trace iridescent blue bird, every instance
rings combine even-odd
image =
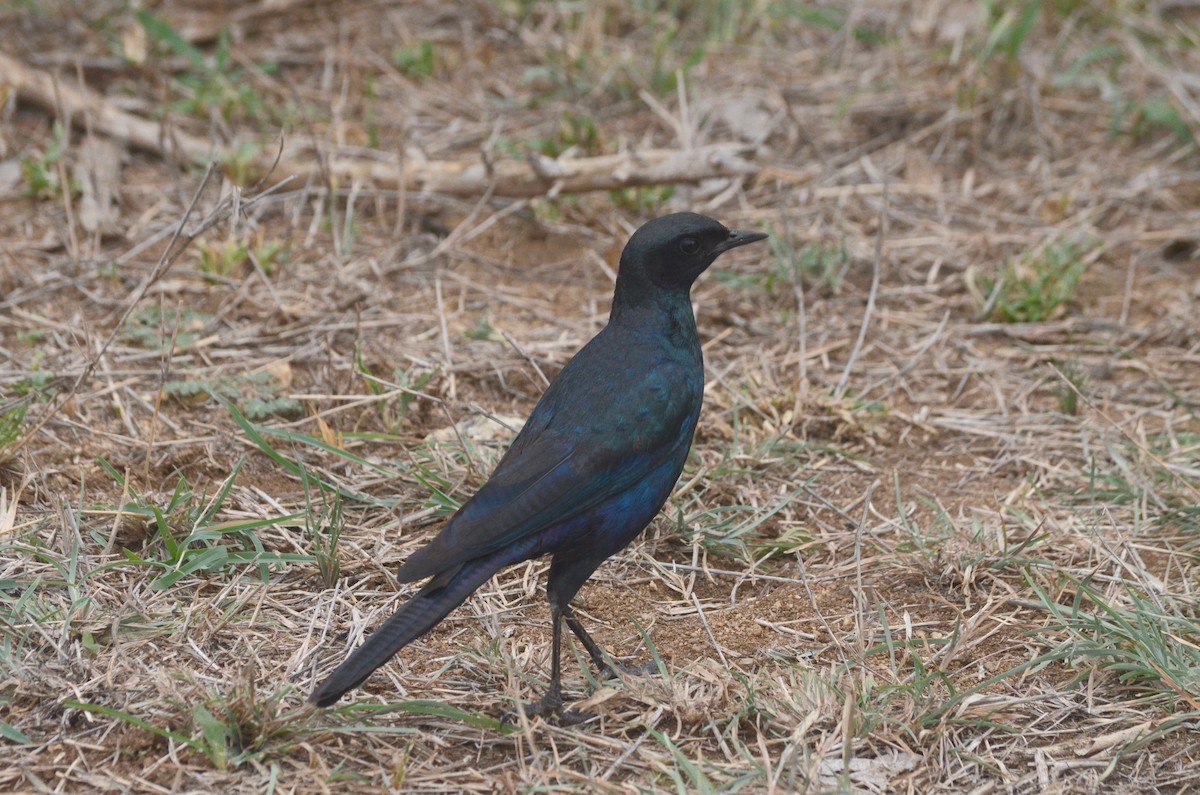
[[[397,576],[403,583],[433,578],[347,658],[310,696],[311,703],[330,706],[408,644],[429,631],[501,568],[547,554],[552,555],[547,584],[553,631],[552,667],[548,691],[529,711],[545,715],[562,713],[560,653],[562,622],[572,630],[602,673],[609,669],[603,654],[570,607],[570,600],[602,562],[628,545],[652,520],[673,490],[691,447],[702,403],[704,378],[701,348],[689,295],[692,284],[723,252],[767,238],[762,232],[730,230],[711,218],[692,213],[678,213],[652,220],[636,230],[623,251],[608,325],[570,360],[544,394],[489,480],[451,517],[440,533],[401,566]]]

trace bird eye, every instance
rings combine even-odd
[[[699,243],[696,238],[688,237],[682,240],[679,245],[679,248],[682,253],[686,255],[695,254],[699,247]]]

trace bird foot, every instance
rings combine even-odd
[[[615,662],[609,663],[607,662],[598,668],[598,674],[600,681],[612,679],[619,679],[621,674],[636,676],[643,676],[658,672],[658,665],[653,661],[647,661],[642,663],[630,664]]]
[[[551,691],[545,694],[542,698],[534,702],[520,704],[517,710],[506,713],[502,722],[506,724],[516,723],[520,712],[527,718],[542,717],[545,721],[555,717],[557,724],[566,726],[575,725],[586,721],[594,717],[592,714],[572,709],[565,709],[561,694]]]

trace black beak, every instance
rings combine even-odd
[[[720,243],[716,246],[715,253],[719,254],[734,248],[746,245],[766,239],[768,234],[756,231],[742,230],[730,230],[728,238]]]

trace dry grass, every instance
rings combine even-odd
[[[761,145],[759,177],[688,188],[519,200],[459,200],[319,181],[240,191],[236,161],[211,177],[146,153],[125,155],[116,235],[88,230],[81,196],[66,189],[85,133],[56,136],[45,112],[10,105],[0,125],[0,459],[0,721],[3,791],[642,791],[1185,792],[1200,773],[1200,634],[1197,630],[1200,523],[1200,159],[1191,136],[1200,126],[1200,11],[1181,3],[913,3],[690,3],[682,25],[661,4],[301,2],[241,9],[230,45],[213,43],[220,20],[200,4],[164,3],[153,12],[223,66],[202,68],[118,4],[30,0],[0,12],[7,53],[197,136],[269,147],[281,126],[326,156],[362,147],[440,160],[747,140]],[[581,727],[497,723],[513,702],[545,686],[549,637],[539,561],[502,573],[446,622],[375,675],[350,705],[319,713],[301,706],[312,683],[394,607],[400,589],[389,573],[485,478],[503,441],[447,429],[467,419],[524,417],[551,375],[604,321],[616,255],[630,231],[653,213],[686,207],[773,232],[773,250],[724,259],[694,291],[710,383],[692,460],[664,515],[581,592],[580,607],[612,653],[658,661],[660,674],[599,686],[570,665],[567,690],[597,717]]]

